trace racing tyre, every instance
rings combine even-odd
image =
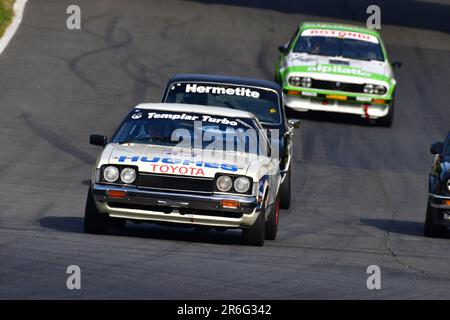
[[[390,105],[389,104],[389,109],[388,114],[384,117],[377,119],[376,122],[377,125],[383,127],[391,127],[393,123],[394,115],[394,99]]]
[[[108,225],[108,216],[99,212],[95,204],[91,189],[90,187],[89,189],[86,202],[84,221],[84,230],[86,233],[97,234],[102,234],[106,233]]]
[[[253,225],[253,226],[248,229],[243,229],[243,237],[245,244],[249,245],[258,246],[262,246],[264,245],[265,235],[265,211],[266,210],[262,209]]]
[[[280,205],[281,209],[288,209],[290,208],[291,200],[291,169],[289,169],[283,182],[280,188]]]
[[[432,237],[434,238],[438,237],[442,237],[446,234],[447,228],[444,226],[436,224],[433,223],[433,207],[432,209],[429,203],[427,205],[427,210],[425,222],[424,227],[424,235],[427,237]]]
[[[265,223],[265,239],[268,240],[275,240],[277,235],[278,224],[279,220],[280,200],[278,196],[277,198],[271,209],[270,216],[269,214],[269,218]]]
[[[113,227],[111,228],[122,229],[124,228],[126,224],[126,220],[124,219],[119,218],[115,218],[109,217],[107,222],[108,226]]]

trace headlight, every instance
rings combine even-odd
[[[289,77],[288,81],[290,85],[300,87],[304,87],[308,88],[311,87],[312,83],[312,79],[308,77],[290,76],[292,77]]]
[[[217,180],[216,185],[219,191],[225,192],[229,191],[232,187],[233,186],[233,182],[231,178],[228,176],[223,175],[225,176],[220,176]]]
[[[301,86],[304,87],[308,88],[311,87],[312,83],[312,82],[311,78],[307,77],[303,77],[302,79],[301,77]]]
[[[293,76],[288,79],[289,84],[291,84],[293,86],[300,86],[301,82],[301,77],[295,76]]]
[[[450,179],[448,180],[447,181],[447,188],[450,192]]]
[[[387,87],[381,85],[365,84],[363,88],[364,93],[371,94],[384,95],[387,91]]]
[[[374,88],[374,93],[378,95],[383,95],[387,92],[387,88],[385,86],[381,85],[376,85]]]
[[[235,180],[234,185],[235,190],[239,192],[240,193],[244,193],[248,191],[250,187],[251,184],[249,179],[246,177],[240,177]]]
[[[136,179],[136,170],[132,168],[126,168],[122,170],[120,176],[121,180],[126,184],[132,184]]]
[[[117,167],[113,166],[109,166],[105,168],[103,173],[104,179],[108,182],[112,182],[110,183],[117,181],[119,177],[119,170]]]
[[[373,94],[374,92],[374,85],[370,84],[365,84],[363,89],[364,93]]]

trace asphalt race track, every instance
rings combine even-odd
[[[424,239],[422,232],[428,188],[427,181],[432,158],[428,151],[431,142],[442,139],[450,128],[448,99],[450,86],[450,0],[353,1],[349,0],[282,1],[180,0],[176,1],[116,0],[76,1],[82,11],[82,29],[70,31],[66,28],[66,9],[73,1],[49,0],[29,0],[21,26],[0,59],[0,298],[63,298],[220,299],[251,299],[450,298],[450,239]],[[101,236],[84,234],[82,228],[84,208],[91,167],[100,149],[88,144],[89,133],[110,135],[130,108],[141,101],[158,102],[167,79],[174,74],[190,72],[247,76],[272,79],[278,46],[287,40],[301,21],[334,21],[351,23],[365,21],[367,5],[379,3],[382,9],[382,35],[391,58],[404,63],[395,76],[399,82],[394,126],[389,129],[372,126],[350,117],[316,114],[292,114],[303,119],[301,128],[296,133],[294,165],[294,202],[291,210],[282,212],[278,239],[261,248],[242,245],[239,231],[205,232],[146,224],[138,225],[128,224],[124,232]],[[82,272],[82,290],[67,290],[66,267],[79,264]],[[382,290],[368,290],[366,269],[370,264],[381,267]]]

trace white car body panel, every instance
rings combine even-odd
[[[252,198],[267,197],[267,206],[274,204],[281,184],[281,178],[278,158],[241,152],[209,151],[201,149],[187,148],[175,148],[171,146],[137,143],[108,143],[97,159],[92,175],[92,188],[96,187],[106,193],[108,188],[120,190],[121,186],[116,184],[108,185],[99,181],[100,169],[107,165],[137,166],[139,173],[184,177],[213,178],[218,174],[242,175],[252,178],[253,183],[251,194],[228,193],[214,192],[213,196],[234,197],[240,197],[241,201]],[[179,214],[177,207],[183,206],[183,200],[170,202],[174,207],[174,212],[169,214],[148,210],[112,207],[109,203],[107,198],[101,198],[100,202],[97,198],[96,205],[99,211],[114,217],[137,220],[146,220],[172,222],[228,227],[248,227],[252,225],[260,211],[256,208],[253,213],[239,218],[228,218],[217,216],[193,215]],[[236,118],[256,118],[252,113],[236,110],[223,108],[181,104],[141,104],[135,107],[135,110],[150,110],[172,112],[182,112]],[[130,189],[130,192],[139,192],[143,197],[151,191],[137,187],[123,186]],[[269,190],[268,194],[260,194],[260,181],[265,181],[264,193]],[[168,189],[164,192],[172,192],[169,196],[174,197],[173,190]],[[200,195],[192,194],[192,199],[200,198]]]

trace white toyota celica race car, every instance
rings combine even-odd
[[[124,120],[110,141],[104,136],[91,134],[90,143],[104,147],[96,163],[87,197],[84,224],[85,231],[89,233],[105,233],[109,227],[124,227],[127,220],[137,222],[145,221],[166,224],[197,226],[202,229],[215,228],[219,230],[230,228],[243,228],[244,241],[248,244],[262,246],[265,239],[272,240],[276,238],[279,213],[279,199],[278,194],[280,183],[279,160],[271,157],[271,147],[265,132],[257,118],[252,113],[225,108],[180,104],[155,104],[145,103],[135,107]]]

